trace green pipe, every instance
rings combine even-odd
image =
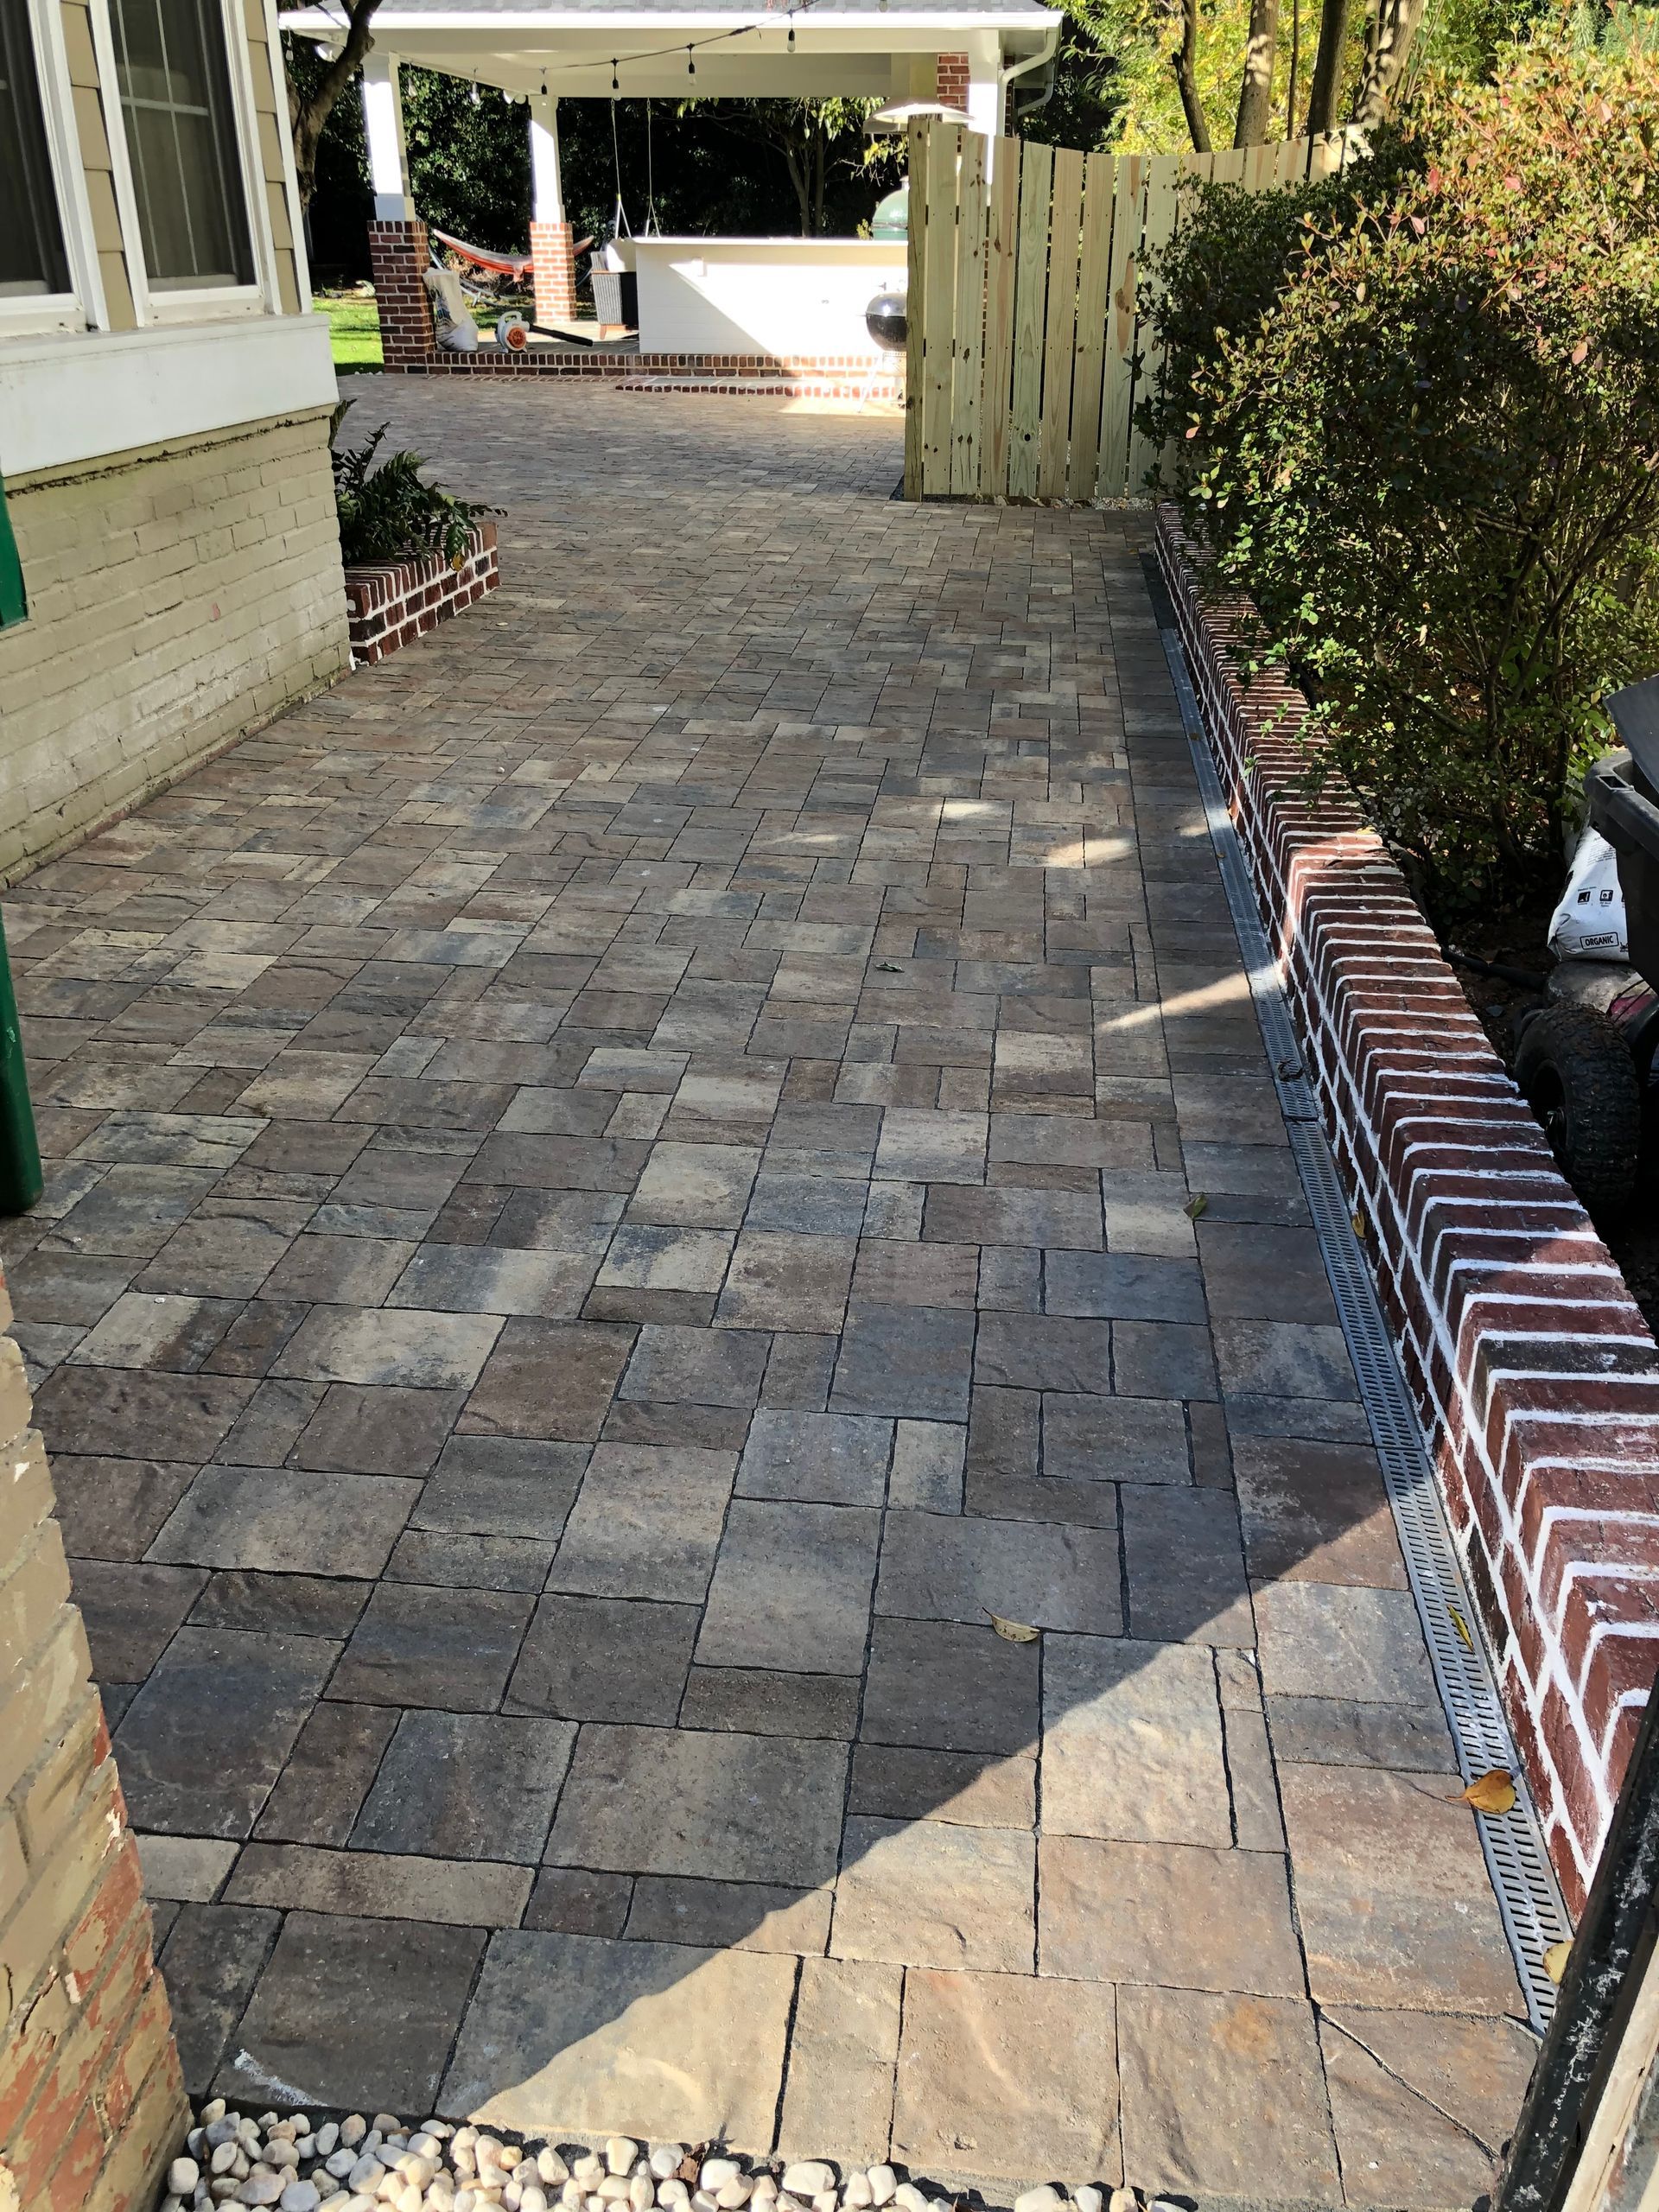
[[[4,937],[3,917],[0,914],[0,1216],[18,1215],[33,1207],[42,1195],[43,1180],[16,1007]]]

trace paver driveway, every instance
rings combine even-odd
[[[485,2113],[526,2129],[709,2135],[982,2179],[992,2197],[1051,2176],[1276,2202],[1467,2205],[1511,2119],[1529,2056],[1516,1985],[1454,1770],[1361,1411],[1268,1079],[1141,575],[1142,519],[1097,513],[903,506],[894,426],[752,403],[383,383],[369,398],[460,487],[502,501],[505,588],[477,612],[295,713],[19,889],[10,906],[53,1185],[4,1244],[126,1789],[145,1847],[190,2078],[253,2100]],[[1046,1631],[1004,1641],[993,1613]]]

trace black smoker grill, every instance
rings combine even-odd
[[[1625,906],[1628,962],[1574,960],[1560,962],[1549,976],[1548,1001],[1520,1014],[1515,1077],[1541,1124],[1560,1164],[1588,1210],[1605,1223],[1615,1219],[1635,1198],[1644,1122],[1659,1112],[1659,1091],[1653,1087],[1659,1040],[1659,676],[1608,696],[1602,701],[1626,747],[1594,762],[1586,775],[1587,818],[1617,855],[1619,882]]]

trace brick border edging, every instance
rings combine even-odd
[[[350,644],[354,665],[372,664],[499,585],[496,524],[487,519],[474,527],[469,535],[470,549],[461,569],[455,569],[437,553],[403,562],[349,565],[344,569]]]
[[[1502,1694],[1568,1904],[1580,1910],[1659,1656],[1659,1353],[1615,1263],[1557,1168],[1541,1130],[1498,1059],[1384,844],[1334,772],[1316,800],[1294,787],[1319,739],[1306,732],[1306,702],[1278,670],[1245,683],[1235,651],[1249,604],[1239,597],[1199,600],[1192,551],[1173,505],[1158,509],[1157,543],[1224,795],[1249,861],[1257,898],[1296,1013],[1312,1079],[1344,1186],[1368,1225],[1367,1249],[1465,1569],[1494,1649]]]

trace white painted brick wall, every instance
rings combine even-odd
[[[291,702],[331,681],[347,667],[346,613],[328,461],[326,412],[262,423],[123,461],[8,482],[8,501],[29,595],[29,620],[0,632],[0,887],[12,881]]]

